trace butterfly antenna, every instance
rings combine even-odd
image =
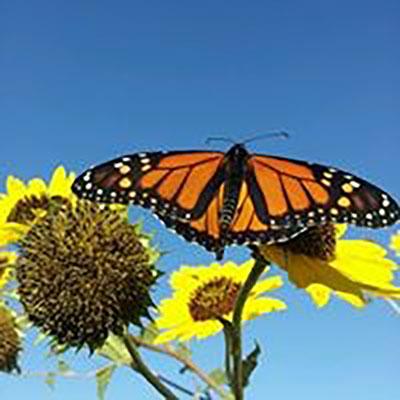
[[[231,143],[235,144],[236,142],[230,138],[222,137],[211,137],[207,138],[205,143],[208,145],[209,144],[214,141],[219,141]]]
[[[287,139],[290,137],[289,133],[282,131],[278,131],[280,132],[275,132],[267,133],[262,135],[258,135],[250,138],[244,141],[243,144],[246,144],[253,141],[269,138],[280,138]]]

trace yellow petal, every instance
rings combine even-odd
[[[306,290],[309,294],[316,305],[317,307],[321,308],[327,305],[330,299],[330,297],[332,290],[326,286],[316,283],[309,285],[306,289]]]
[[[51,180],[49,184],[48,193],[49,191],[50,196],[61,196],[67,198],[72,195],[71,186],[75,177],[72,173],[67,176],[64,166],[58,166],[54,171]]]
[[[8,267],[12,265],[16,262],[17,258],[17,253],[15,252],[0,251],[0,289],[5,286],[8,282],[11,276],[11,268]]]
[[[344,236],[347,230],[347,224],[335,224],[336,235],[336,239],[339,239]]]
[[[265,292],[275,290],[283,285],[283,281],[281,277],[279,276],[274,276],[257,282],[251,292],[252,295],[256,296]]]
[[[29,181],[27,190],[31,196],[33,194],[39,196],[45,193],[46,191],[46,185],[44,181],[42,179],[38,178],[35,178]]]
[[[15,244],[17,242],[28,232],[30,228],[29,226],[16,223],[6,223],[1,225],[0,226],[0,247],[4,247],[11,244]]]
[[[242,316],[243,321],[250,320],[255,318],[263,314],[272,312],[285,310],[287,308],[286,304],[282,301],[277,299],[269,298],[258,298],[256,299],[248,300],[245,305],[243,312],[243,318]]]
[[[399,231],[394,235],[392,236],[391,241],[390,247],[396,252],[397,256],[400,256],[400,231]]]
[[[367,304],[367,300],[361,294],[358,295],[356,294],[339,292],[340,291],[336,292],[336,295],[344,300],[353,306],[357,308],[361,308],[365,306]]]
[[[19,179],[12,176],[8,176],[6,184],[8,194],[9,193],[14,193],[18,194],[20,193],[24,193],[26,189],[25,184]]]
[[[361,243],[361,241],[349,241],[338,244],[337,258],[330,264],[336,269],[351,279],[362,284],[376,286],[385,285],[391,282],[394,278],[393,272],[397,267],[396,263],[389,259],[385,258],[386,253],[385,249],[378,245],[370,242]]]

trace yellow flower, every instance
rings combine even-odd
[[[235,302],[240,289],[254,265],[254,261],[250,260],[241,265],[229,262],[223,265],[214,263],[209,266],[193,267],[183,267],[173,273],[170,281],[173,292],[172,298],[162,300],[159,309],[160,315],[156,322],[158,327],[164,331],[156,338],[155,343],[163,343],[176,339],[180,341],[185,341],[195,337],[202,339],[215,334],[222,330],[223,326],[217,318],[223,318],[231,321]],[[265,313],[286,309],[285,303],[276,299],[260,296],[265,292],[277,289],[282,285],[282,278],[275,276],[260,281],[255,285],[248,298],[243,311],[243,320],[250,320]]]
[[[17,258],[17,253],[13,252],[0,251],[0,290],[6,285],[10,278],[11,274],[11,270],[10,265],[14,264]]]
[[[323,307],[328,303],[332,293],[356,307],[364,307],[368,301],[366,294],[384,297],[398,298],[400,294],[400,289],[392,284],[394,277],[393,273],[397,268],[396,263],[386,257],[387,252],[382,246],[367,240],[355,240],[341,239],[347,229],[345,225],[326,225],[322,227],[311,228],[296,238],[282,245],[262,246],[260,249],[263,256],[270,261],[287,271],[289,279],[299,288],[306,290],[318,307]]]
[[[42,179],[36,178],[32,179],[26,184],[19,179],[9,175],[6,183],[7,193],[0,194],[0,246],[4,246],[18,241],[30,228],[39,218],[45,215],[50,205],[52,200],[64,201],[74,203],[75,197],[71,190],[71,186],[74,179],[74,173],[67,174],[64,167],[60,166],[55,169],[52,177],[48,186]]]
[[[399,231],[394,235],[393,235],[391,239],[391,243],[390,247],[395,251],[397,256],[400,256],[400,231]]]

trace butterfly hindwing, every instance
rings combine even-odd
[[[240,194],[239,201],[230,229],[226,232],[222,232],[219,220],[222,212],[224,191],[224,184],[222,183],[214,193],[203,213],[198,218],[189,220],[182,220],[169,217],[168,214],[160,216],[160,219],[169,227],[185,238],[188,242],[197,242],[208,250],[216,253],[217,259],[221,259],[226,246],[234,244],[240,245],[245,244],[269,244],[286,241],[291,238],[304,231],[304,227],[299,227],[295,225],[280,229],[272,229],[267,225],[261,222],[258,217],[247,187],[247,182],[243,182]]]

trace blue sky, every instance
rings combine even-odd
[[[398,41],[400,34],[400,4],[396,1],[251,1],[146,1],[14,1],[1,4],[0,43],[0,131],[2,147],[0,154],[0,184],[3,191],[5,178],[11,174],[27,179],[34,176],[49,177],[53,168],[62,163],[72,170],[81,171],[89,165],[126,153],[144,150],[205,148],[205,138],[216,134],[240,138],[254,131],[288,130],[293,135],[289,141],[262,141],[251,144],[251,150],[332,164],[352,171],[380,185],[399,198],[398,157],[399,152],[400,52]],[[400,320],[385,303],[376,301],[363,311],[357,311],[339,301],[334,301],[324,310],[317,310],[305,295],[288,284],[281,292],[290,307],[287,313],[253,321],[246,329],[246,349],[256,337],[264,348],[264,360],[254,376],[247,398],[343,399],[376,400],[399,397],[398,374]],[[60,380],[53,393],[37,377],[22,380],[0,375],[0,395],[2,399],[95,399],[95,382]],[[211,255],[165,231],[148,213],[133,209],[132,218],[144,217],[147,229],[156,233],[155,241],[160,247],[172,251],[159,265],[169,273],[182,264],[211,262]],[[156,399],[154,392],[128,371],[119,371],[109,388],[108,398]],[[221,356],[221,336],[194,346],[197,360],[208,369],[218,366]],[[27,352],[23,359],[23,368],[44,371],[50,364],[40,356],[44,348]],[[168,374],[179,369],[163,358],[150,356],[153,367]],[[97,363],[82,356],[70,355],[70,361],[80,370],[92,369]],[[227,252],[227,259],[244,260],[249,255],[244,249]],[[367,234],[385,243],[392,231]],[[167,292],[165,279],[155,296],[159,298]]]

